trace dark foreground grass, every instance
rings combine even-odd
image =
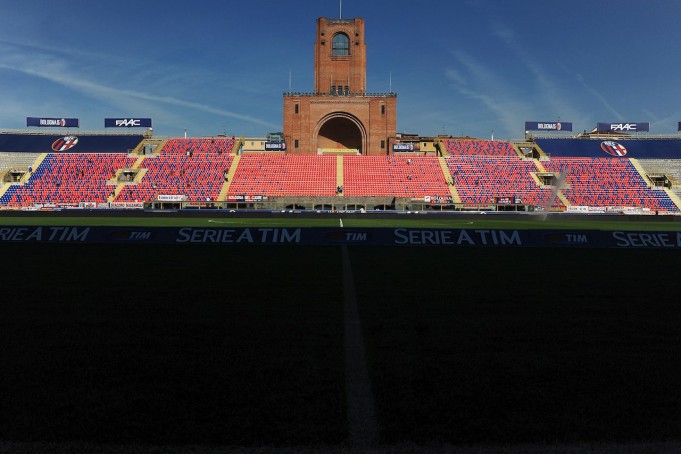
[[[342,355],[342,296],[340,289],[340,255],[336,249],[231,248],[227,249],[111,246],[3,245],[4,257],[13,257],[3,270],[5,296],[0,303],[0,439],[14,441],[88,441],[100,443],[139,443],[163,445],[297,445],[341,442],[346,439]]]
[[[681,432],[681,390],[677,384],[681,371],[681,305],[677,297],[678,254],[667,251],[489,249],[453,251],[439,248],[387,249],[376,255],[371,249],[354,248],[351,253],[373,384],[382,441],[388,445],[408,441],[427,444],[435,440],[462,444],[519,443],[631,442],[678,439]]]
[[[0,244],[6,261],[2,271],[4,296],[0,302],[0,440],[15,442],[66,442],[169,446],[319,447],[342,446],[348,441],[345,407],[342,274],[340,247],[179,246],[10,244]],[[535,444],[655,443],[678,439],[681,432],[681,390],[677,383],[681,372],[681,305],[677,304],[675,278],[678,256],[674,251],[628,250],[393,248],[353,247],[349,248],[382,446],[424,447]]]

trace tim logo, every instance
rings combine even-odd
[[[113,232],[109,234],[109,238],[113,240],[122,241],[149,241],[152,237],[152,231],[120,230]]]
[[[611,155],[617,157],[624,157],[627,153],[627,149],[622,145],[614,141],[603,141],[601,145],[602,150]]]
[[[364,243],[370,240],[368,233],[364,231],[351,231],[342,229],[344,230],[338,230],[326,232],[324,234],[324,240],[337,243]]]
[[[544,239],[546,243],[553,245],[567,245],[571,246],[588,245],[590,242],[590,235],[583,233],[552,232],[544,234]]]
[[[78,141],[78,137],[74,136],[65,136],[54,141],[52,145],[52,149],[57,152],[65,151],[72,148],[77,145]]]

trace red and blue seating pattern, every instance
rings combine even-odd
[[[440,158],[428,156],[343,156],[341,169],[338,156],[298,155],[275,153],[247,153],[242,155],[237,168],[231,169],[235,162],[234,139],[225,138],[169,139],[157,155],[145,156],[138,167],[147,171],[133,182],[125,183],[115,198],[115,202],[143,202],[156,200],[159,195],[183,195],[187,201],[218,201],[228,171],[232,177],[227,196],[286,196],[297,197],[336,196],[339,183],[343,185],[342,196],[351,197],[450,198],[451,189],[440,164]],[[508,142],[495,141],[446,139],[448,154],[444,159],[454,185],[463,203],[479,205],[492,204],[498,198],[521,199],[522,203],[544,206],[552,195],[553,189],[541,187],[531,175],[538,170],[533,161],[520,159]],[[111,181],[119,170],[132,168],[139,159],[126,153],[49,153],[25,184],[11,184],[0,200],[2,206],[16,208],[39,204],[105,203],[118,187],[118,181]],[[561,191],[570,204],[597,207],[642,207],[661,212],[680,212],[665,191],[650,188],[630,160],[625,158],[555,157],[544,162],[546,171],[564,173],[567,186]],[[560,206],[560,200],[552,200],[553,206]]]
[[[583,205],[597,207],[642,207],[664,212],[673,211],[680,211],[664,191],[650,189],[646,183],[629,159],[574,157],[554,157],[548,162],[544,163],[546,170],[559,172],[565,175],[565,182],[568,186],[561,191],[573,205]]]
[[[494,203],[496,197],[520,198],[524,204],[530,204],[544,206],[551,194],[551,190],[539,186],[531,176],[531,171],[536,173],[537,169],[532,161],[524,161],[515,156],[494,156],[484,155],[472,156],[461,155],[444,157],[447,165],[462,202],[470,204],[487,204]]]
[[[158,195],[183,195],[187,201],[198,201],[217,200],[224,180],[224,173],[228,171],[234,158],[230,153],[234,145],[234,140],[221,138],[215,139],[172,139],[165,144],[159,155],[146,157],[138,168],[147,170],[145,174],[137,184],[127,184],[116,197],[115,202],[149,201],[156,200]]]
[[[517,156],[513,147],[509,142],[497,140],[463,139],[443,139],[446,151],[451,155],[473,155],[478,156],[482,155],[493,156]]]
[[[107,180],[113,178],[118,169],[132,166],[136,159],[123,153],[50,153],[30,177],[29,182],[24,185],[12,185],[0,200],[0,204],[12,207],[20,207],[43,203],[77,204],[83,202],[105,203],[115,186],[106,184]]]

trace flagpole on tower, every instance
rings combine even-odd
[[[342,0],[339,0],[339,19],[342,19]]]

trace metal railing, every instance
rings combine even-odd
[[[284,92],[284,96],[307,97],[322,97],[320,96],[337,98],[360,97],[383,97],[387,98],[392,97],[397,97],[397,93],[393,92],[387,93],[358,93],[338,94],[326,93],[318,92],[320,93],[308,92]]]

